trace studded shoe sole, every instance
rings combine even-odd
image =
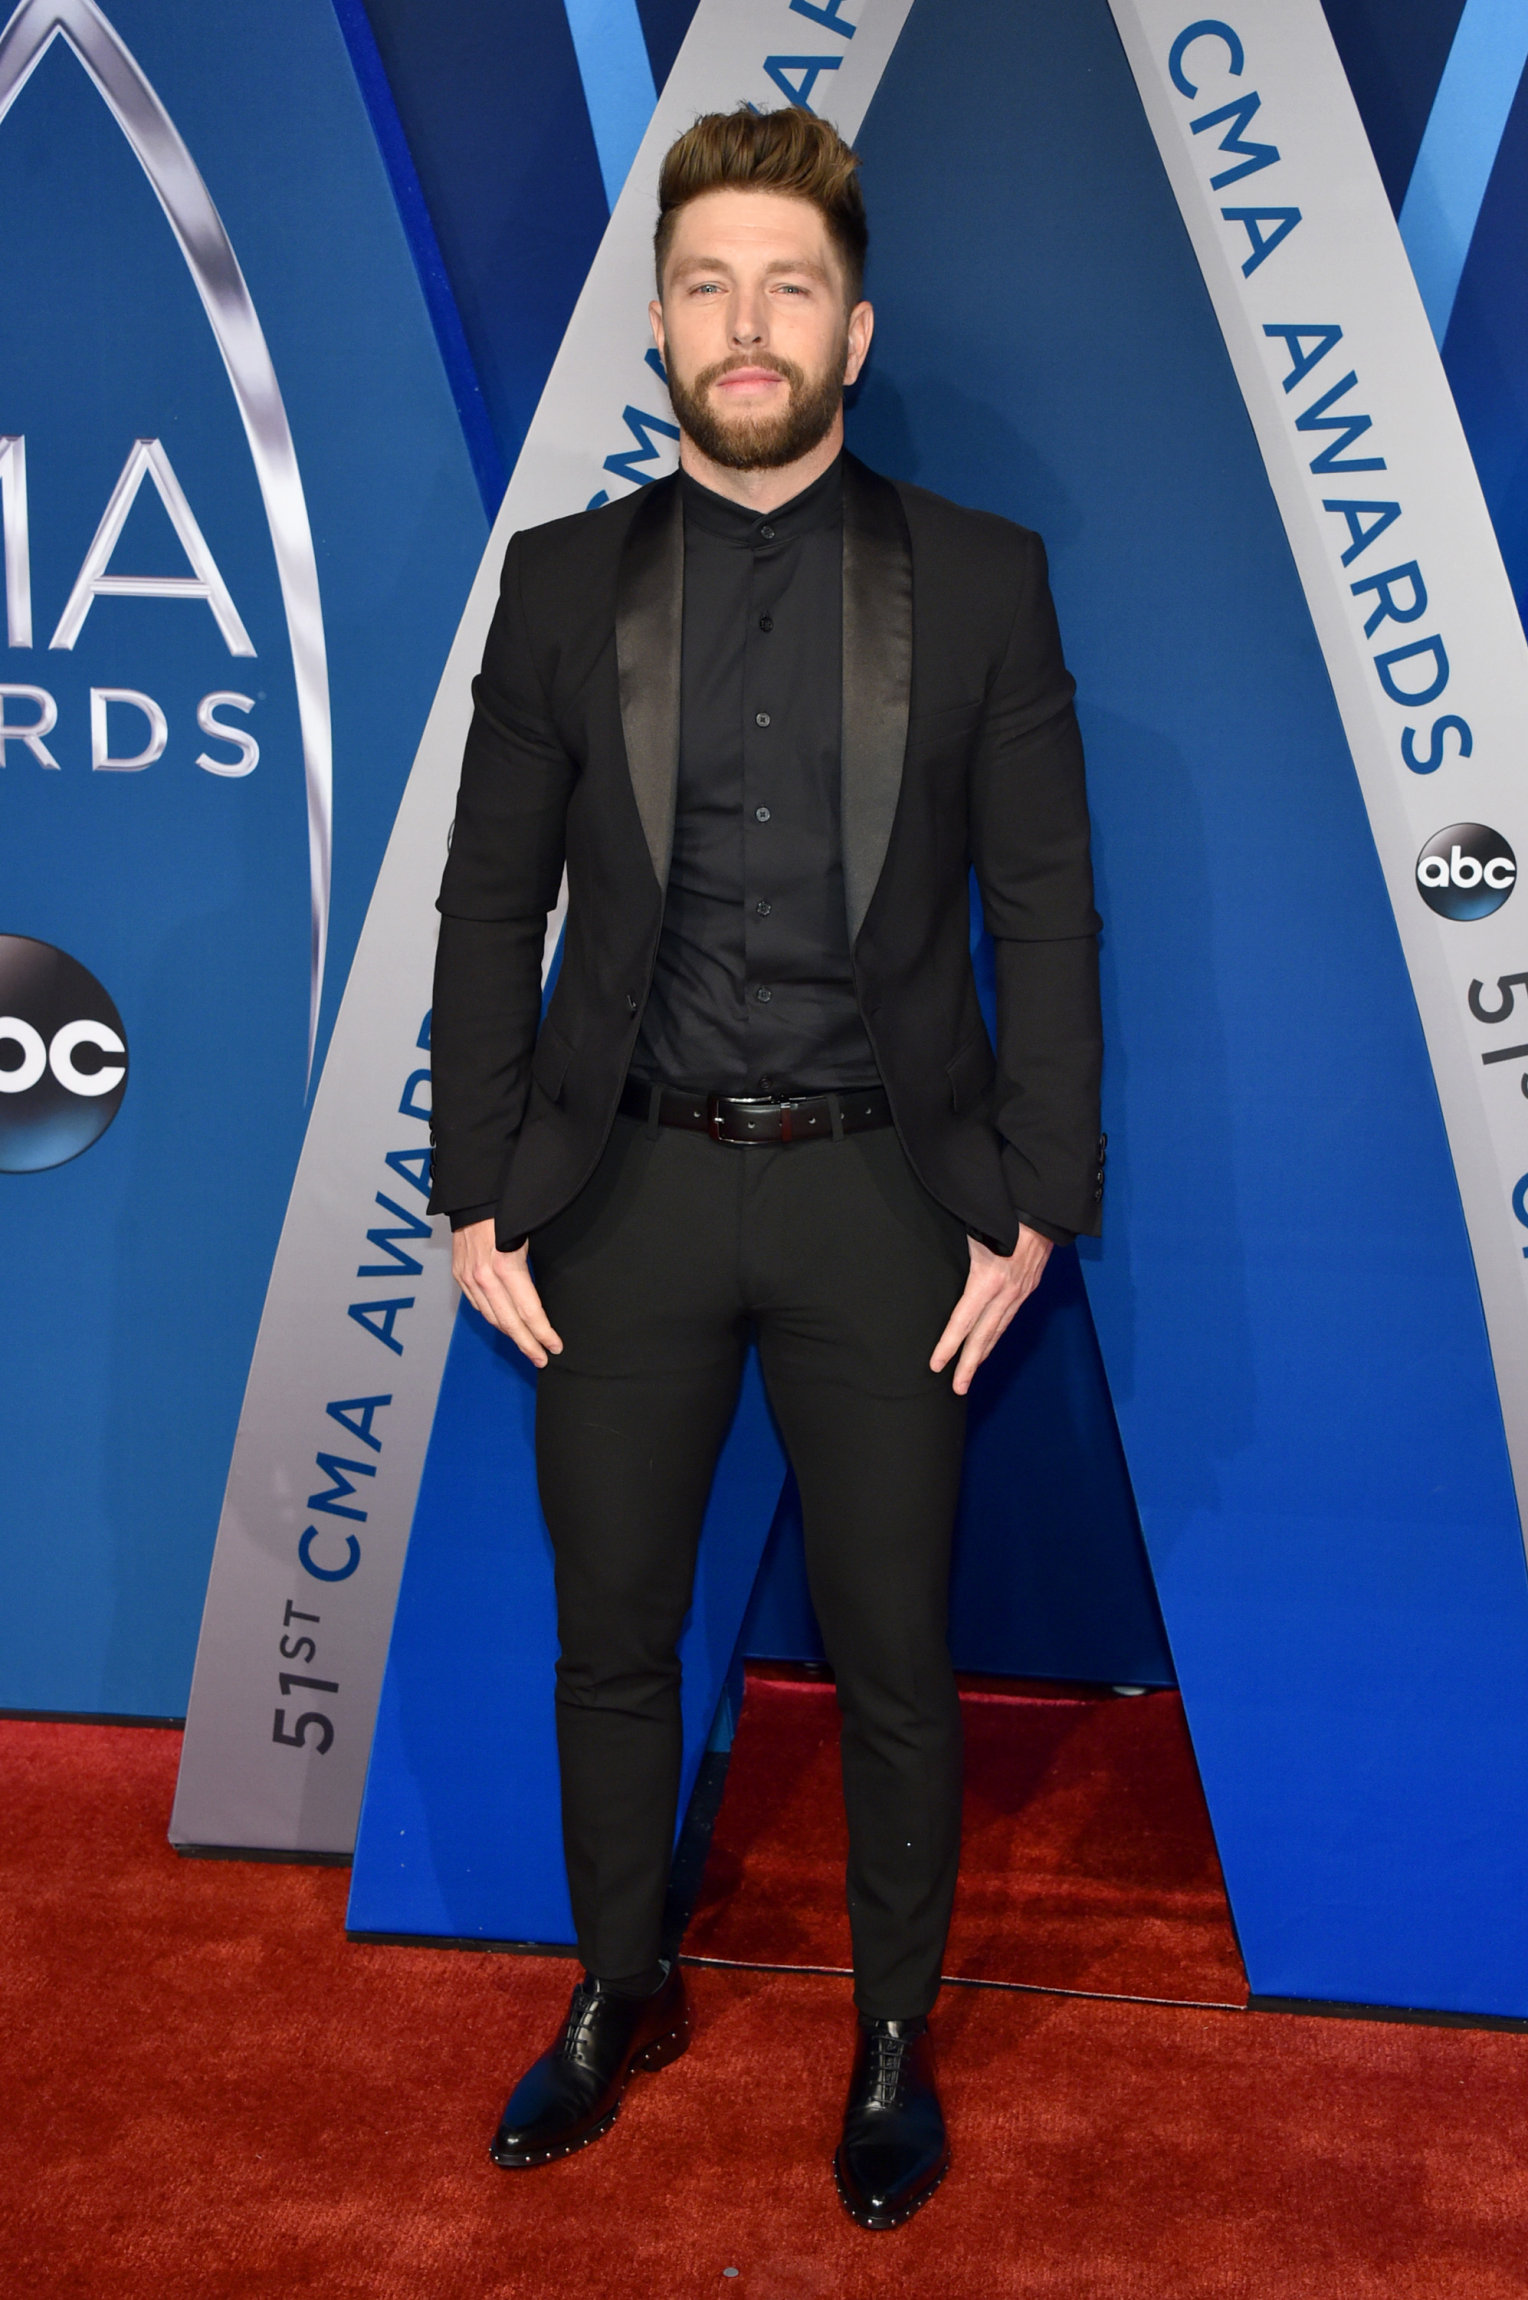
[[[948,2155],[929,2184],[904,2208],[895,2212],[878,2212],[862,2208],[851,2200],[841,2172],[839,2154],[834,2152],[833,2173],[838,2196],[845,2210],[858,2226],[870,2232],[887,2232],[905,2224],[930,2200],[948,2173],[950,2162]]]
[[[496,2143],[491,2143],[489,2153],[493,2162],[502,2169],[530,2169],[540,2167],[578,2152],[608,2133],[616,2120],[621,2104],[619,2096],[606,2116],[577,2137],[540,2150],[530,2151],[501,2150]],[[648,2045],[628,2064],[622,2086],[635,2074],[656,2072],[676,2061],[688,2048],[690,2040],[689,2020],[687,2016],[678,2027]]]

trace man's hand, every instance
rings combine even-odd
[[[549,1322],[528,1268],[528,1244],[509,1254],[496,1250],[494,1220],[486,1219],[454,1231],[452,1239],[452,1274],[474,1309],[507,1336],[537,1368],[546,1366],[549,1352],[560,1353],[563,1345]]]
[[[1004,1258],[974,1238],[969,1239],[970,1268],[966,1284],[931,1359],[931,1370],[939,1372],[959,1353],[953,1383],[955,1394],[966,1395],[976,1371],[1040,1280],[1052,1250],[1052,1242],[1022,1224],[1013,1254]]]

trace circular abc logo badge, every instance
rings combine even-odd
[[[127,1049],[121,1019],[107,992],[83,966],[58,948],[26,937],[0,934],[0,1172],[30,1172],[55,1167],[75,1158],[102,1135],[120,1108],[127,1077]]]
[[[1422,849],[1416,864],[1416,883],[1423,900],[1438,914],[1453,921],[1474,921],[1492,914],[1506,902],[1516,882],[1516,859],[1507,841],[1496,831],[1475,823],[1457,823],[1439,831]]]

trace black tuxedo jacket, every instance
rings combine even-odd
[[[841,844],[857,996],[906,1153],[928,1190],[973,1232],[1011,1250],[1017,1209],[1062,1231],[1096,1232],[1102,1193],[1096,933],[1081,750],[1039,538],[1016,525],[884,478],[845,456]],[[681,494],[670,478],[615,503],[514,536],[479,678],[444,883],[432,1023],[434,1211],[495,1204],[501,1245],[548,1222],[588,1181],[610,1132],[649,987],[661,923],[678,773],[683,560]],[[974,865],[996,956],[998,1044],[994,1055],[978,1004],[969,950],[968,868]],[[542,942],[565,866],[570,890],[564,956],[545,1020],[540,1020]]]

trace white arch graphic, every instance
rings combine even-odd
[[[332,735],[325,639],[315,555],[296,453],[273,364],[244,276],[205,182],[150,81],[94,0],[21,0],[0,34],[0,122],[56,38],[65,40],[112,113],[160,202],[198,291],[229,377],[263,499],[282,595],[295,680],[305,772],[311,900],[310,1002],[308,1077],[311,1082],[327,945],[332,849]]]

